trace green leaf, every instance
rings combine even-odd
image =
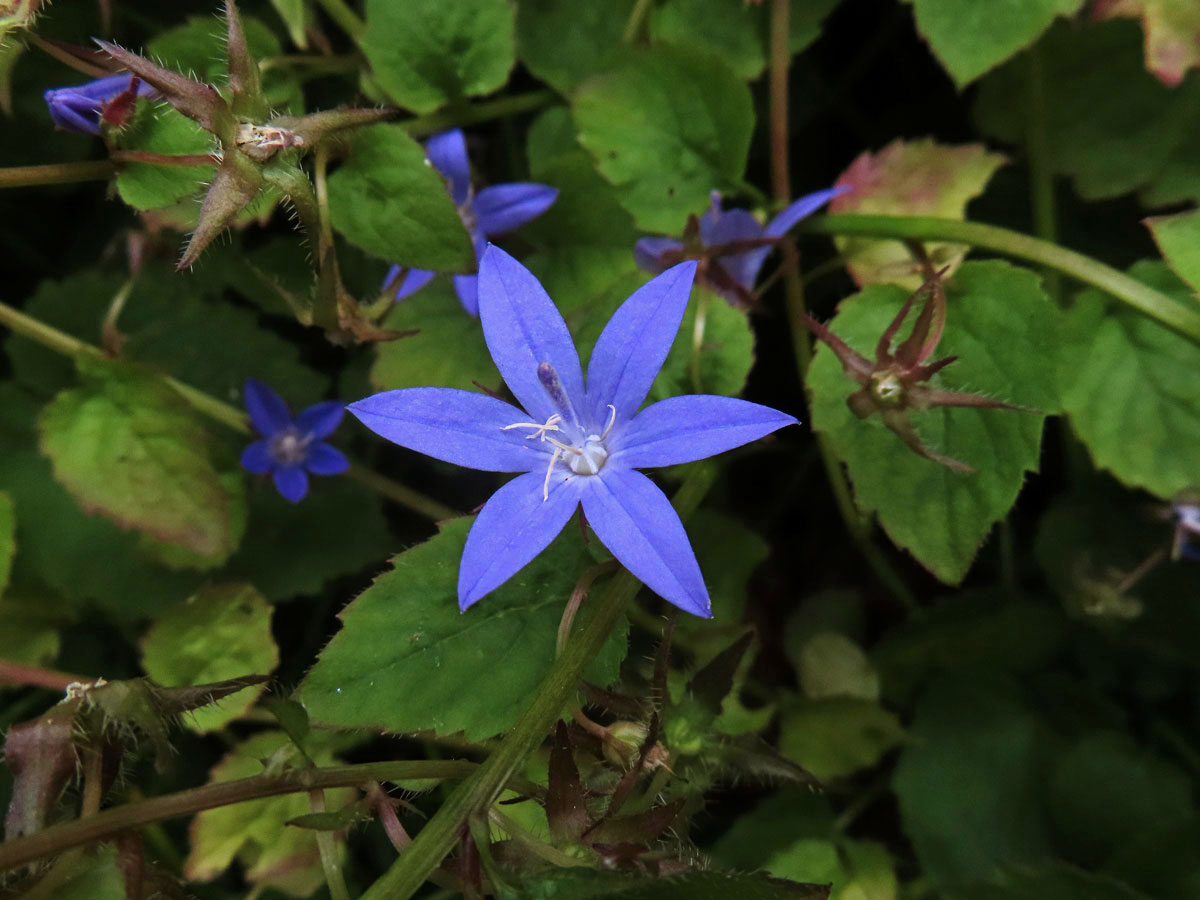
[[[324,882],[315,832],[285,826],[286,821],[311,812],[307,794],[297,793],[205,810],[196,815],[190,830],[190,851],[184,865],[184,874],[189,880],[212,881],[238,859],[245,867],[245,878],[253,885],[266,885],[299,897],[311,896]],[[230,751],[210,772],[210,784],[264,774],[264,759],[274,769],[302,763],[298,753],[282,732],[261,732]],[[337,738],[329,734],[313,733],[305,748],[318,766],[333,764]],[[347,788],[325,790],[327,805],[338,809],[355,799],[357,791]],[[344,843],[338,842],[338,859],[344,855]]]
[[[1200,7],[1189,0],[1108,0],[1094,5],[1093,16],[1100,19],[1117,16],[1140,18],[1145,35],[1145,65],[1168,87],[1176,87],[1181,83],[1188,69],[1200,67]]]
[[[556,0],[522,0],[517,9],[516,32],[518,53],[521,61],[535,76],[563,94],[569,94],[590,76],[613,68],[627,56],[628,50],[623,43],[623,34],[636,0],[608,0],[602,3],[565,4]]]
[[[762,873],[740,874],[711,871],[693,871],[667,877],[642,877],[589,870],[574,869],[560,871],[527,879],[520,891],[506,890],[497,895],[503,900],[626,900],[674,900],[681,897],[699,900],[829,900],[829,886],[796,883],[770,877]]]
[[[1082,5],[1084,0],[991,0],[982,4],[971,0],[912,0],[918,29],[958,87],[963,87],[1031,43],[1059,16],[1073,15]]]
[[[582,143],[593,155],[601,174],[617,187],[618,198],[642,229],[667,234],[680,233],[689,214],[700,214],[709,204],[712,189],[736,194],[740,189],[755,118],[748,88],[718,57],[661,46],[636,55],[618,69],[592,78],[575,93],[572,106]]]
[[[950,900],[1027,900],[1032,897],[1041,900],[1151,900],[1147,896],[1112,878],[1087,872],[1060,862],[1051,862],[1005,869],[997,873],[986,883],[977,883],[948,891],[946,897]]]
[[[1194,291],[1200,291],[1200,209],[1183,213],[1147,219],[1145,223],[1150,229],[1165,259],[1175,273],[1190,284]]]
[[[356,246],[378,257],[404,266],[454,272],[470,272],[475,266],[475,252],[441,177],[425,160],[424,149],[409,137],[401,126],[381,124],[358,130],[349,159],[328,180],[330,216],[334,227]]]
[[[1113,731],[1094,731],[1081,736],[1056,757],[1048,782],[1047,807],[1060,842],[1071,858],[1089,866],[1098,865],[1127,843],[1130,835],[1143,834],[1153,829],[1181,826],[1196,814],[1190,777],[1182,769],[1144,747],[1124,733]]]
[[[313,722],[335,727],[365,727],[395,732],[432,731],[442,735],[463,732],[468,740],[480,740],[507,730],[516,721],[553,660],[556,633],[564,606],[578,578],[593,563],[584,545],[571,529],[501,588],[464,613],[458,611],[456,588],[459,560],[471,519],[452,519],[436,537],[393,558],[394,569],[381,576],[340,614],[343,626],[324,651],[297,691]],[[606,685],[614,681],[626,650],[626,629],[617,629],[587,675],[587,679]]]
[[[16,552],[16,532],[15,507],[11,496],[4,492],[0,491],[0,597],[8,584],[11,573],[13,560]]]
[[[960,358],[936,377],[946,389],[979,393],[1041,410],[1037,412],[990,409],[939,408],[911,414],[911,421],[927,446],[976,467],[976,474],[960,474],[914,454],[874,416],[858,420],[844,402],[855,388],[828,347],[819,347],[808,377],[814,428],[827,434],[837,456],[846,463],[859,508],[875,514],[893,541],[908,550],[940,579],[953,585],[964,577],[978,548],[993,524],[1013,506],[1027,471],[1037,471],[1044,414],[1058,409],[1055,375],[1059,313],[1042,292],[1036,274],[998,261],[966,263],[946,285],[948,312],[945,331],[936,354]],[[858,351],[867,356],[905,298],[905,291],[895,286],[874,285],[842,303],[832,329]]]
[[[366,28],[360,42],[379,84],[401,105],[418,113],[432,112],[443,105],[502,88],[515,61],[514,10],[508,0],[457,0],[451,4],[437,0],[407,0],[402,5],[389,0],[366,0]]]
[[[735,819],[730,828],[719,837],[711,850],[712,859],[722,867],[745,870],[762,869],[771,857],[786,849],[796,840],[807,837],[825,838],[835,831],[835,816],[827,795],[801,785],[784,787]]]
[[[877,764],[884,754],[898,745],[904,737],[904,730],[896,716],[873,701],[849,697],[832,697],[820,699],[797,700],[781,710],[779,748],[781,753],[821,779],[843,776]]]
[[[271,609],[266,600],[250,585],[233,583],[208,586],[158,619],[141,641],[143,669],[156,683],[169,687],[183,687],[210,683],[251,674],[270,674],[279,663],[279,652],[271,635]],[[244,689],[214,705],[198,709],[184,720],[188,727],[201,733],[218,730],[247,712],[264,689],[262,685]]]
[[[805,2],[790,9],[788,45],[790,52],[794,54],[802,52],[820,36],[824,21],[842,0],[805,0]]]
[[[56,900],[124,900],[127,896],[124,877],[118,865],[117,850],[110,846],[102,846],[80,855],[73,854],[62,857],[43,880],[47,885],[53,885],[51,895]],[[42,893],[35,888],[35,892]]]
[[[1109,308],[1106,297],[1097,290],[1082,291],[1069,312],[1065,326],[1061,381],[1064,407],[1079,438],[1084,442],[1098,467],[1109,470],[1125,484],[1144,488],[1167,499],[1200,482],[1200,397],[1195,390],[1191,375],[1200,364],[1200,347],[1153,320],[1120,306]],[[1139,262],[1130,269],[1131,275],[1188,303],[1195,303],[1190,291],[1160,262]]]
[[[707,292],[696,292],[686,311],[670,352],[650,392],[648,402],[682,394],[701,393],[735,396],[741,393],[754,362],[754,332],[744,311]],[[693,376],[693,357],[699,353],[698,382]],[[696,320],[698,315],[704,318],[698,334]]]
[[[476,383],[494,389],[500,388],[501,380],[485,344],[479,319],[464,311],[449,278],[439,278],[415,295],[397,302],[383,322],[384,327],[399,329],[420,329],[418,334],[399,340],[375,344],[375,359],[370,371],[370,380],[373,387],[383,390],[420,386],[438,386],[477,391]]]
[[[747,80],[756,79],[766,66],[765,28],[765,9],[737,0],[669,0],[654,7],[650,19],[650,32],[653,39],[685,50],[695,48],[720,57],[738,77]]]
[[[161,209],[195,195],[213,178],[214,166],[210,164],[181,166],[132,163],[123,167],[116,177],[117,190],[124,201],[137,210]],[[215,147],[214,138],[196,123],[165,104],[152,107],[148,104],[139,104],[139,111],[131,125],[121,133],[119,144],[121,149],[173,156],[211,153]]]
[[[892,859],[886,848],[876,843],[843,840],[838,841],[804,838],[771,857],[765,867],[769,873],[778,877],[831,883],[834,887],[829,900],[895,900],[898,894],[898,884]]]
[[[171,542],[204,556],[220,555],[232,547],[231,509],[233,500],[208,456],[209,435],[199,426],[186,403],[160,380],[129,366],[80,361],[85,385],[61,392],[42,413],[39,424],[41,450],[50,458],[56,477],[76,498],[86,511],[100,512],[124,528],[140,530],[161,541]]]
[[[983,144],[939,145],[929,138],[907,142],[897,139],[875,154],[863,152],[837,180],[837,185],[852,189],[831,201],[830,212],[838,213],[935,216],[963,220],[968,201],[981,193],[996,170],[1007,161],[1003,155],[987,151]],[[894,282],[914,291],[923,280],[910,252],[901,242],[863,238],[835,238],[835,244],[848,261],[849,272],[859,286],[877,282]],[[935,265],[957,267],[968,251],[966,246],[937,242],[924,244]]]
[[[799,648],[797,672],[801,687],[806,696],[816,699],[829,697],[846,696],[869,700],[878,700],[880,695],[879,675],[857,643],[844,635],[833,632],[823,632],[812,637]]]
[[[904,828],[923,871],[936,886],[983,878],[1005,863],[1035,863],[1052,854],[1042,795],[1041,778],[1048,736],[1045,724],[1027,708],[1014,682],[1004,676],[977,680],[949,672],[924,694],[916,707],[910,738],[901,755],[893,780]]]
[[[1046,109],[1054,111],[1043,123],[1053,170],[1072,177],[1078,193],[1086,200],[1104,199],[1131,192],[1164,175],[1170,158],[1195,121],[1200,82],[1189,82],[1174,90],[1169,90],[1142,68],[1141,33],[1132,22],[1109,22],[1075,27],[1060,23],[1050,29],[1037,49],[1041,59]],[[1012,101],[1027,90],[1029,74],[1026,59],[1016,59],[982,81],[974,115],[982,132],[1007,143],[1022,144],[1029,130],[1027,105]]]
[[[45,603],[44,592],[25,594],[18,588],[12,588],[0,601],[0,659],[23,665],[38,666],[51,665],[59,654],[60,642],[59,629],[68,618],[59,604]]]

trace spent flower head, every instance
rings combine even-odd
[[[674,396],[639,410],[670,350],[686,307],[696,269],[694,260],[678,264],[634,292],[610,318],[592,352],[586,380],[566,323],[536,278],[512,257],[492,245],[483,253],[478,280],[479,313],[486,343],[500,373],[523,409],[481,393],[435,387],[392,390],[352,403],[348,409],[369,428],[397,444],[455,464],[490,471],[522,473],[498,490],[485,504],[471,528],[460,565],[457,597],[464,610],[513,576],[550,544],[581,504],[588,523],[613,556],[646,585],[677,607],[699,616],[711,616],[708,592],[683,526],[665,495],[639,469],[691,462],[740,446],[797,421],[792,416],[736,398],[705,395]]]
[[[267,385],[255,379],[247,379],[244,390],[245,403],[252,425],[261,437],[246,447],[241,457],[241,466],[255,474],[271,474],[277,489],[284,498],[293,503],[299,502],[308,492],[308,473],[320,475],[336,475],[346,472],[350,463],[341,451],[324,442],[338,427],[344,411],[344,405],[338,401],[324,401],[309,407],[294,417],[282,397]]]
[[[636,241],[634,252],[638,267],[656,274],[688,258],[700,261],[699,278],[705,285],[734,305],[751,305],[754,300],[753,288],[766,258],[777,243],[800,221],[849,188],[838,187],[809,194],[794,201],[764,227],[752,213],[743,209],[722,210],[720,192],[712,191],[710,208],[699,218],[690,217],[681,240],[663,237],[647,237]]]
[[[51,119],[60,130],[81,134],[99,135],[102,121],[117,126],[124,125],[131,114],[136,96],[151,97],[158,93],[153,86],[128,73],[119,73],[75,86],[49,89],[43,94]]]
[[[432,136],[426,143],[427,161],[446,179],[447,189],[472,240],[478,262],[492,238],[511,232],[545,212],[557,199],[558,189],[537,183],[512,183],[488,186],[475,193],[470,181],[470,167],[463,131],[456,129]],[[437,273],[421,269],[406,269],[394,264],[386,274],[383,291],[393,292],[396,301],[407,297],[426,285]],[[453,283],[460,302],[471,315],[478,315],[477,274],[453,275]]]

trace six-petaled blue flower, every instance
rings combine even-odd
[[[697,263],[682,262],[635,291],[612,316],[594,347],[585,379],[575,347],[561,315],[533,274],[494,245],[482,255],[478,285],[479,311],[486,344],[506,384],[524,409],[485,394],[435,387],[387,391],[350,404],[349,409],[370,429],[395,443],[445,461],[482,470],[522,473],[488,499],[470,530],[460,565],[457,594],[463,610],[512,577],[555,538],[580,504],[597,537],[630,572],[671,603],[700,617],[712,615],[707,590],[683,526],[663,492],[637,469],[687,463],[739,446],[797,421],[792,416],[741,399],[707,395],[674,396],[639,410],[668,354],[686,308]]]
[[[489,239],[514,230],[545,212],[556,200],[558,193],[556,188],[534,183],[513,183],[489,186],[475,193],[470,182],[470,166],[462,130],[455,129],[432,137],[425,143],[428,161],[446,178],[448,190],[473,242],[477,260],[481,258]],[[428,270],[411,269],[401,277],[401,266],[392,266],[384,281],[386,291],[394,288],[396,300],[407,297],[426,285],[437,273]],[[471,315],[478,315],[477,275],[454,275],[453,282],[460,302]]]
[[[91,81],[81,85],[46,90],[44,96],[51,118],[60,129],[75,133],[99,135],[101,116],[104,106],[129,89],[134,77],[126,72]],[[139,80],[136,89],[137,96],[153,96],[157,93],[152,86]]]
[[[244,400],[252,425],[261,437],[246,448],[241,457],[241,465],[254,474],[271,473],[277,490],[288,501],[295,503],[303,499],[308,489],[308,473],[323,475],[341,474],[349,468],[349,462],[342,452],[322,441],[335,431],[343,417],[344,407],[340,401],[326,401],[310,406],[294,418],[282,397],[268,386],[254,379],[247,379],[244,390]]]
[[[698,247],[667,237],[648,237],[637,240],[634,251],[637,264],[645,270],[656,274],[684,259],[700,255],[705,256],[705,265],[701,272],[706,285],[731,303],[745,306],[752,298],[752,292],[760,270],[775,242],[799,222],[848,188],[838,187],[809,194],[794,201],[764,227],[749,211],[737,208],[722,211],[720,193],[712,191],[710,208],[700,217],[698,224]]]

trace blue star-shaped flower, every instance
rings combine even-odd
[[[101,115],[104,105],[129,89],[134,77],[126,72],[90,81],[85,84],[69,87],[50,89],[44,92],[44,98],[50,115],[56,126],[65,131],[84,134],[99,135]],[[150,85],[140,80],[135,90],[138,96],[153,96],[158,92]]]
[[[477,260],[481,258],[489,239],[514,230],[545,212],[559,196],[556,188],[534,183],[514,183],[489,186],[475,193],[470,182],[470,166],[462,130],[455,129],[432,137],[425,143],[428,161],[446,178],[448,190],[473,242]],[[428,270],[409,269],[401,280],[402,266],[392,266],[384,280],[384,290],[390,290],[395,281],[395,300],[403,299],[426,285],[437,273]],[[456,292],[464,308],[472,315],[478,315],[477,275],[455,275],[453,279]]]
[[[697,246],[667,237],[647,237],[636,241],[634,252],[638,267],[657,274],[683,259],[704,256],[706,263],[701,275],[708,287],[735,305],[747,305],[753,298],[753,288],[760,270],[776,241],[803,219],[849,188],[837,187],[806,195],[793,202],[764,227],[749,211],[737,208],[722,211],[720,194],[714,190],[711,195],[711,207],[699,218],[697,235],[692,236]]]
[[[339,401],[326,401],[310,406],[294,418],[282,397],[267,385],[255,379],[247,379],[244,389],[244,400],[252,425],[262,438],[247,446],[241,457],[241,466],[255,474],[271,473],[277,490],[288,501],[295,503],[303,499],[308,490],[308,473],[323,475],[341,474],[349,468],[349,462],[341,451],[324,442],[338,427],[344,412],[344,405]]]
[[[694,260],[677,265],[634,292],[611,317],[591,354],[586,383],[572,339],[561,315],[532,273],[494,245],[484,252],[479,271],[479,310],[485,341],[504,380],[524,409],[487,395],[448,388],[413,388],[382,392],[347,407],[369,428],[395,443],[445,461],[482,470],[521,473],[490,497],[471,528],[461,561],[458,585],[459,608],[465,609],[512,577],[554,539],[580,504],[598,538],[626,568],[655,592],[687,612],[706,617],[712,615],[707,590],[683,526],[663,492],[637,469],[691,462],[745,444],[798,420],[767,407],[725,396],[693,395],[668,398],[639,410],[668,354],[686,307],[696,269]]]

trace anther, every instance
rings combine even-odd
[[[559,418],[565,417],[574,421],[570,401],[555,369],[547,362],[543,362],[538,365],[537,372],[538,377],[550,398],[563,415]]]

